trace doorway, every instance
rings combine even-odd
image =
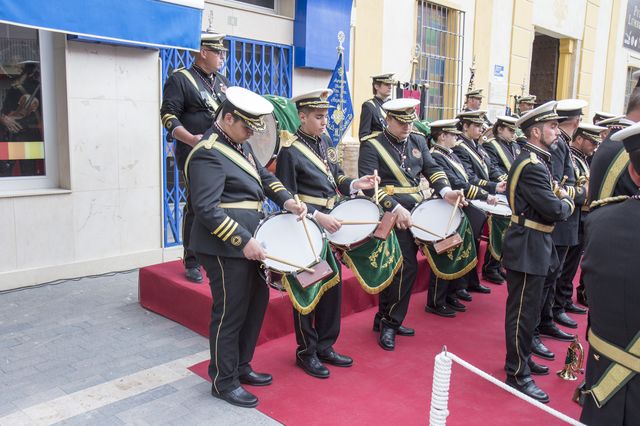
[[[559,50],[560,40],[540,33],[536,33],[533,43],[530,77],[530,86],[529,93],[537,96],[536,102],[536,106],[543,104],[551,100],[555,100],[556,96],[559,56]]]

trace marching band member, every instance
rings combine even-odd
[[[397,82],[393,78],[393,73],[388,73],[372,76],[372,89],[374,97],[364,102],[361,110],[359,128],[359,140],[374,132],[379,131],[383,131],[386,126],[385,118],[386,114],[382,106],[391,97],[393,85]]]
[[[565,190],[560,187],[557,197],[553,190],[551,180],[551,148],[557,141],[559,135],[558,122],[560,118],[555,111],[556,102],[552,101],[530,111],[519,119],[517,123],[529,140],[510,169],[507,185],[508,198],[513,213],[511,226],[506,231],[503,246],[503,263],[507,271],[508,292],[505,323],[506,345],[506,359],[505,368],[507,375],[506,383],[529,396],[542,402],[549,402],[549,396],[537,386],[530,375],[548,375],[548,367],[536,364],[531,357],[533,334],[540,311],[544,280],[549,271],[557,267],[558,260],[551,236],[555,223],[565,219],[574,211],[574,202]]]
[[[424,137],[412,132],[412,123],[417,119],[415,107],[419,104],[418,100],[401,98],[386,102],[383,107],[386,112],[387,128],[382,132],[375,132],[361,140],[360,152],[358,166],[360,176],[370,175],[377,169],[381,180],[381,187],[377,194],[385,211],[392,211],[397,214],[396,233],[403,256],[403,268],[401,273],[395,275],[392,284],[380,293],[379,309],[374,320],[374,330],[379,327],[380,331],[378,343],[385,350],[391,351],[395,349],[395,335],[414,335],[414,329],[401,327],[407,312],[412,287],[417,275],[417,254],[418,248],[410,231],[411,223],[410,210],[423,199],[419,186],[420,175],[424,175],[437,193],[451,204],[455,204],[459,196],[463,197],[462,191],[452,190],[444,172],[434,161],[428,149]]]
[[[307,204],[309,211],[321,226],[332,233],[340,229],[341,223],[328,213],[336,202],[340,194],[348,196],[362,189],[372,189],[375,184],[375,178],[371,175],[356,179],[347,177],[338,163],[338,155],[329,137],[325,132],[328,119],[330,89],[320,89],[296,97],[291,100],[296,104],[301,124],[295,134],[284,133],[281,139],[281,149],[277,160],[276,175],[290,192],[299,196],[301,200]],[[319,378],[329,378],[330,372],[322,362],[340,367],[349,367],[354,363],[351,357],[337,353],[333,347],[337,340],[340,329],[341,303],[341,282],[326,290],[313,310],[305,316],[295,309],[293,311],[295,335],[298,346],[296,352],[296,364],[311,376]]]
[[[289,211],[303,217],[307,211],[304,203],[297,203],[278,179],[260,165],[247,141],[255,132],[265,129],[264,115],[271,113],[273,107],[267,100],[243,88],[231,87],[226,90],[227,99],[221,106],[215,122],[189,154],[185,162],[185,173],[191,194],[195,218],[191,235],[192,247],[205,270],[209,279],[213,301],[209,335],[211,359],[208,371],[212,381],[212,395],[237,406],[256,407],[259,400],[240,385],[264,386],[272,382],[271,375],[254,372],[250,366],[269,298],[269,290],[259,271],[259,261],[265,260],[265,251],[252,236],[262,217],[262,202],[267,196]]]

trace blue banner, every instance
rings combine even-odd
[[[332,140],[334,146],[338,144],[352,121],[354,115],[352,102],[348,82],[344,71],[343,54],[340,53],[328,87],[334,91],[327,101],[330,103],[329,116],[327,127],[327,131]]]

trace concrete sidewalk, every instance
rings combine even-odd
[[[168,425],[220,424],[278,425],[276,421],[254,409],[237,408],[210,396],[210,384],[187,370],[187,366],[208,358],[208,340],[184,327],[143,309],[138,303],[137,270],[0,294],[0,425],[35,424]]]

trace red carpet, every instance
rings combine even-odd
[[[338,351],[355,357],[354,367],[343,369],[330,366],[332,376],[326,380],[311,378],[294,365],[295,337],[290,335],[265,343],[257,348],[253,366],[258,371],[265,371],[274,375],[274,385],[262,388],[250,388],[260,399],[259,411],[287,425],[313,425],[336,424],[363,425],[422,425],[428,424],[434,357],[445,344],[448,350],[499,379],[504,381],[504,325],[506,286],[490,285],[493,292],[489,295],[474,294],[474,301],[468,304],[468,311],[453,319],[446,319],[424,312],[426,292],[413,295],[406,324],[416,328],[416,337],[398,337],[396,352],[384,352],[377,344],[371,325],[375,308],[343,318],[341,336],[335,347]],[[480,424],[505,425],[552,425],[564,423],[518,399],[461,367],[453,363],[450,395],[448,425]],[[570,399],[581,378],[575,382],[562,381],[554,373],[562,368],[568,344],[546,339],[547,346],[556,353],[556,360],[549,362],[538,361],[549,366],[552,374],[536,378],[537,383],[551,395],[551,406],[574,418],[579,418],[580,407]],[[584,341],[586,315],[572,315],[580,324],[578,331],[586,351],[588,346]],[[191,367],[192,371],[207,379],[206,362]]]
[[[184,278],[184,269],[180,260],[141,268],[139,272],[139,300],[143,307],[179,323],[204,336],[208,336],[212,299],[207,277],[204,284],[194,284]],[[286,293],[271,289],[269,304],[259,339],[259,344],[293,333],[293,317],[291,304]],[[342,317],[377,306],[377,296],[367,294],[357,282],[350,270],[343,266],[342,270],[343,282],[343,294]],[[417,281],[413,291],[425,291],[428,285],[429,271],[426,259],[421,258]]]

